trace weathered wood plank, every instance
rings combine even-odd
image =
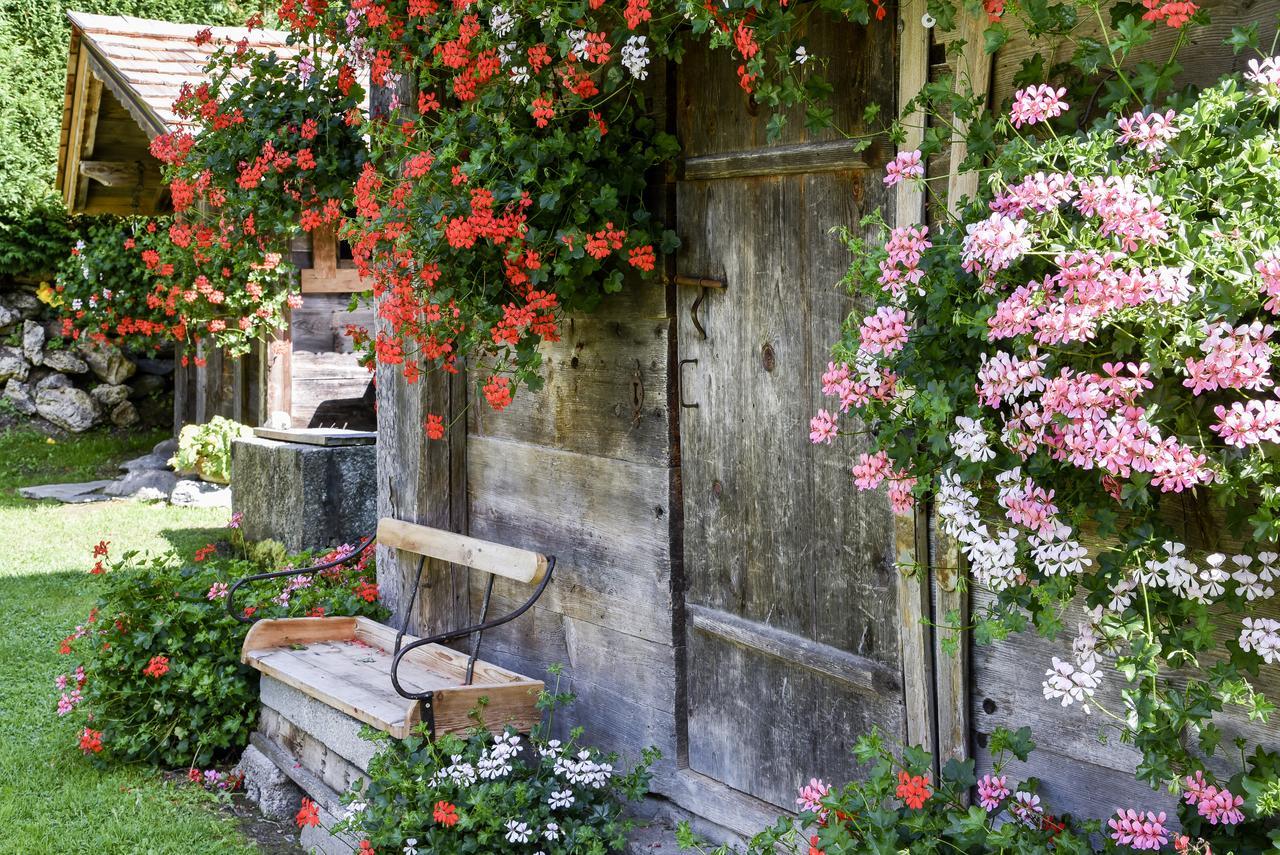
[[[557,557],[555,578],[540,601],[542,607],[606,625],[637,636],[669,644],[671,639],[670,559],[667,524],[669,494],[666,469],[591,456],[489,437],[471,436],[468,446],[468,487],[471,534]],[[499,579],[499,588],[519,602],[529,595],[526,586],[504,587]]]
[[[566,319],[561,328],[562,341],[541,346],[545,386],[538,392],[521,392],[501,414],[482,404],[471,409],[470,430],[475,435],[515,440],[599,457],[662,465],[670,462],[668,391],[668,352],[673,332],[661,285],[636,285],[609,299],[593,315]]]
[[[532,551],[393,519],[384,518],[379,521],[377,535],[379,542],[390,547],[449,562],[530,585],[537,585],[547,575],[548,559],[543,555]]]
[[[693,181],[831,171],[863,170],[870,168],[863,151],[857,147],[854,140],[820,141],[690,157],[682,161],[681,179]]]

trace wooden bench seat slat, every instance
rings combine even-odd
[[[396,694],[389,677],[396,631],[363,617],[357,618],[302,618],[260,621],[251,628],[242,651],[242,660],[258,670],[365,723],[403,739],[421,720],[420,702]],[[404,689],[416,692],[433,691],[437,733],[469,730],[475,723],[468,715],[481,699],[486,697],[485,724],[495,731],[509,724],[526,731],[539,720],[535,701],[544,684],[480,660],[476,663],[474,684],[464,685],[467,656],[439,645],[430,645],[410,651],[401,663],[398,676]],[[416,639],[406,635],[405,643]]]
[[[538,584],[546,575],[549,563],[546,557],[535,552],[390,518],[379,519],[377,539],[380,544],[416,554],[468,567],[528,584]]]

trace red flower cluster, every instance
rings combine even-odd
[[[85,727],[79,739],[79,748],[86,754],[102,753],[104,747],[102,741],[102,732]]]
[[[212,544],[207,544],[206,546],[196,550],[194,554],[194,560],[197,562],[203,562],[217,551],[216,545]]]
[[[356,595],[367,602],[374,602],[378,599],[379,590],[376,583],[371,583],[362,578],[358,582],[354,590]]]
[[[146,676],[158,679],[170,671],[169,660],[166,656],[160,655],[151,658],[148,663],[143,669],[142,673]]]
[[[439,801],[434,804],[433,815],[434,821],[446,827],[453,827],[457,823],[459,818],[457,812],[456,806],[447,801]]]
[[[310,799],[304,797],[301,802],[301,807],[296,816],[296,823],[299,828],[319,826],[321,822],[319,815],[318,805]]]
[[[929,788],[929,781],[928,776],[912,776],[905,770],[900,770],[898,776],[899,783],[896,789],[896,796],[903,801],[906,806],[913,809],[920,809],[932,794]]]

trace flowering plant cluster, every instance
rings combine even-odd
[[[904,513],[923,497],[932,501],[942,532],[957,543],[975,584],[993,594],[975,626],[980,642],[1024,627],[1028,618],[1050,638],[1063,630],[1066,607],[1083,600],[1070,656],[1045,662],[1044,698],[1100,713],[1144,754],[1137,775],[1150,783],[1241,794],[1243,786],[1274,778],[1277,757],[1263,746],[1229,766],[1209,763],[1223,739],[1213,715],[1231,706],[1263,722],[1275,707],[1257,688],[1258,669],[1280,665],[1280,630],[1272,600],[1280,570],[1280,474],[1273,444],[1280,440],[1280,410],[1271,373],[1275,314],[1280,308],[1280,203],[1274,191],[1280,168],[1271,153],[1280,143],[1280,59],[1259,55],[1243,75],[1225,79],[1179,108],[1141,106],[1132,87],[1129,108],[1072,134],[1066,88],[1037,84],[1017,91],[1010,114],[995,125],[996,148],[975,198],[967,200],[955,221],[890,229],[883,247],[848,239],[857,257],[847,281],[878,304],[868,315],[851,318],[822,386],[834,404],[811,421],[813,442],[833,441],[841,413],[853,412],[873,427],[872,450],[857,455],[852,474],[860,490],[886,485],[894,508]],[[919,155],[906,152],[890,171],[885,182],[924,181]],[[1200,677],[1178,686],[1161,679],[1173,668],[1195,669]],[[1237,824],[1236,804],[1209,822]]]
[[[84,336],[96,341],[123,344],[134,350],[157,349],[184,329],[176,308],[176,301],[167,289],[154,287],[163,278],[146,263],[165,241],[162,226],[142,218],[122,219],[103,217],[91,221],[58,269],[54,286],[44,292],[44,299],[61,314],[63,337],[76,340]]]
[[[252,436],[252,428],[221,416],[215,416],[207,423],[186,425],[179,431],[177,452],[168,462],[180,473],[195,473],[203,480],[225,484],[230,482],[231,444],[235,438]]]
[[[486,402],[501,411],[520,385],[539,386],[539,343],[556,340],[563,313],[590,309],[630,279],[658,276],[658,256],[675,248],[676,236],[657,222],[645,201],[646,176],[675,157],[676,143],[655,121],[649,96],[665,61],[679,59],[690,36],[733,53],[741,87],[770,108],[806,104],[808,121],[820,127],[832,113],[821,101],[830,88],[796,36],[816,9],[867,22],[873,6],[884,17],[881,0],[828,0],[799,6],[782,3],[698,3],[687,0],[540,0],[524,3],[441,3],[434,0],[366,0],[352,4],[338,21],[323,23],[346,52],[367,62],[373,84],[393,92],[371,125],[371,156],[355,186],[354,216],[347,231],[359,267],[379,299],[380,329],[359,343],[378,362],[400,365],[411,382],[426,370],[458,371],[464,357]],[[444,436],[442,418],[434,414],[425,427],[432,438]],[[780,131],[784,117],[780,110],[770,129]]]
[[[640,800],[648,790],[649,765],[659,757],[655,749],[646,750],[640,763],[626,774],[615,768],[618,758],[581,744],[582,728],[575,729],[566,741],[549,738],[554,710],[573,699],[568,695],[545,691],[538,700],[547,717],[527,741],[511,730],[496,735],[481,727],[466,736],[447,734],[433,740],[416,734],[404,740],[391,740],[370,764],[369,781],[358,784],[343,798],[348,810],[340,828],[362,839],[365,850],[390,855],[462,855],[466,853],[499,852],[532,855],[601,855],[622,850],[633,823],[622,815],[624,802]],[[298,824],[318,824],[319,817],[305,806]],[[483,705],[473,714],[483,722]],[[368,733],[369,738],[386,739],[385,734]]]
[[[754,837],[744,850],[725,846],[712,849],[683,823],[676,838],[681,849],[707,855],[771,855],[776,852],[806,855],[833,855],[961,852],[968,853],[1043,852],[1093,853],[1090,835],[1101,835],[1101,822],[1079,822],[1068,815],[1053,815],[1037,793],[1038,783],[1034,778],[1018,783],[1004,770],[1011,758],[1025,761],[1035,746],[1026,727],[1015,732],[997,728],[990,736],[994,770],[978,778],[973,760],[946,762],[936,782],[931,774],[933,756],[916,746],[896,750],[877,731],[860,738],[853,751],[858,760],[870,768],[865,779],[839,787],[814,779],[800,789],[796,802],[797,816],[787,816]],[[1165,829],[1163,815],[1118,810],[1117,825],[1129,838],[1130,814],[1146,824],[1135,832],[1142,842],[1178,838],[1184,852],[1195,852],[1198,842]],[[1114,833],[1104,851],[1118,851],[1119,838]],[[976,803],[970,804],[969,793],[976,793]]]
[[[183,323],[179,337],[208,338],[234,352],[244,352],[252,340],[285,325],[286,307],[299,304],[296,271],[287,259],[292,240],[301,233],[340,225],[356,177],[367,156],[362,127],[365,95],[354,66],[315,33],[305,36],[297,24],[290,35],[288,49],[264,51],[251,47],[248,38],[218,47],[206,68],[208,79],[197,87],[184,87],[174,110],[192,126],[155,138],[150,151],[163,162],[175,213],[161,251],[149,257],[148,268],[163,278]],[[288,23],[295,4],[287,2],[280,15]],[[207,30],[197,41],[211,42],[213,33]],[[254,16],[249,27],[261,26],[261,16]]]
[[[90,573],[100,579],[101,594],[87,618],[59,643],[59,651],[72,662],[56,682],[57,714],[76,722],[79,747],[87,755],[126,761],[146,761],[169,767],[201,769],[243,747],[256,720],[258,701],[254,672],[240,662],[240,651],[248,626],[229,617],[224,604],[231,583],[247,574],[282,568],[276,559],[282,550],[246,549],[233,517],[229,543],[204,547],[188,562],[173,554],[156,557],[127,552],[113,560],[109,542],[96,546]],[[365,560],[317,574],[260,583],[236,596],[247,614],[268,617],[342,615],[386,616],[386,610],[377,603],[374,567]],[[205,772],[205,784],[221,786],[226,777],[210,778]],[[311,555],[290,558],[290,564],[311,563]]]

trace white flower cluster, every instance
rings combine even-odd
[[[647,79],[647,69],[650,62],[649,51],[645,37],[641,35],[631,35],[624,44],[621,51],[621,63],[635,79],[642,80]]]
[[[582,749],[575,758],[558,757],[555,762],[554,771],[556,775],[564,778],[571,784],[599,789],[605,786],[611,778],[613,770],[611,764],[594,762],[590,750]]]
[[[977,511],[978,498],[962,484],[952,471],[943,474],[936,500],[936,507],[943,531],[958,541],[976,582],[993,590],[1001,590],[1009,586],[1018,575],[1016,563],[1017,543],[1015,530],[1007,529],[997,533],[990,532]]]
[[[548,798],[548,805],[553,810],[569,808],[574,804],[575,798],[572,790],[568,788],[561,791],[553,791]]]
[[[503,38],[509,34],[519,20],[519,16],[506,10],[502,6],[495,5],[491,11],[490,20],[490,26],[494,33],[499,38]]]
[[[1032,561],[1039,570],[1049,576],[1065,576],[1082,574],[1093,563],[1087,556],[1089,551],[1076,540],[1071,537],[1073,531],[1071,527],[1056,521],[1047,531],[1033,532],[1028,536]]]
[[[1044,697],[1049,700],[1059,699],[1064,707],[1080,702],[1086,714],[1091,713],[1089,701],[1101,683],[1096,648],[1098,640],[1092,623],[1079,624],[1077,637],[1073,643],[1073,662],[1066,662],[1055,656],[1042,684]],[[1095,620],[1100,618],[1100,612],[1095,612]]]
[[[494,744],[485,750],[477,763],[477,770],[480,778],[484,780],[494,780],[504,777],[511,772],[512,768],[511,760],[520,752],[519,737],[514,734],[504,734],[495,735]]]
[[[451,765],[437,771],[433,777],[432,783],[437,785],[449,782],[457,786],[464,788],[472,786],[477,780],[476,768],[471,763],[463,761],[463,755],[457,754],[451,756]]]
[[[1239,637],[1239,645],[1244,651],[1257,653],[1268,665],[1280,663],[1280,621],[1267,618],[1243,618],[1243,629]]]
[[[1186,546],[1180,543],[1167,541],[1163,545],[1165,559],[1147,561],[1138,573],[1137,580],[1150,587],[1164,587],[1184,598],[1204,604],[1210,604],[1225,593],[1225,584],[1229,579],[1237,582],[1236,593],[1249,600],[1264,599],[1274,596],[1275,590],[1270,584],[1280,573],[1276,568],[1277,555],[1268,551],[1258,554],[1256,570],[1251,555],[1236,555],[1229,558],[1235,569],[1229,571],[1226,564],[1228,557],[1220,552],[1206,556],[1204,566],[1199,566],[1185,556]]]
[[[583,58],[587,56],[589,43],[585,29],[572,29],[567,32],[567,36],[571,44],[571,52],[579,58]]]
[[[505,825],[507,829],[506,838],[507,842],[512,843],[526,843],[531,839],[533,832],[527,822],[514,820],[506,821]]]
[[[980,420],[958,415],[956,419],[957,430],[950,434],[948,438],[957,457],[972,462],[986,462],[996,457],[989,444],[987,433]]]

